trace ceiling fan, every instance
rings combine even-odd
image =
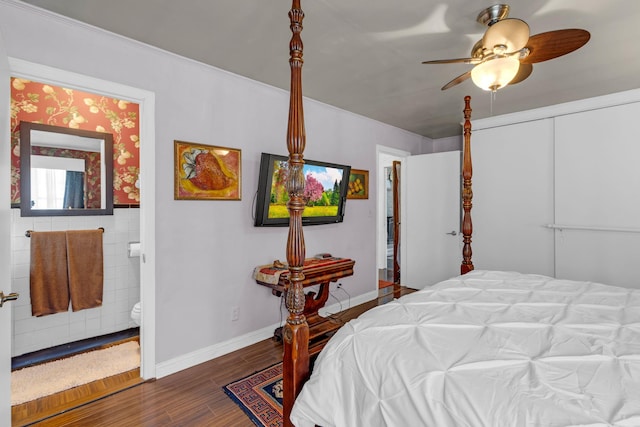
[[[514,18],[508,18],[509,6],[505,4],[496,4],[483,10],[477,17],[478,22],[489,27],[481,39],[473,46],[470,58],[462,58],[424,61],[423,64],[436,64],[465,63],[474,65],[474,68],[455,78],[445,85],[442,90],[448,89],[470,78],[478,86],[485,90],[495,91],[506,86],[518,83],[526,79],[532,72],[534,63],[550,60],[577,50],[589,41],[591,33],[582,29],[563,29],[538,34],[530,37],[529,27],[527,23],[522,20]]]

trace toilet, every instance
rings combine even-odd
[[[131,318],[136,325],[140,327],[141,313],[141,304],[142,303],[138,302],[133,307],[131,311]]]

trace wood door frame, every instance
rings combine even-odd
[[[399,260],[400,252],[399,245],[401,237],[400,232],[400,218],[401,214],[400,209],[400,201],[401,193],[400,189],[401,169],[401,162],[395,159],[392,163],[392,181],[393,203],[393,228],[394,232],[393,239],[393,283],[399,285],[401,277],[400,272],[400,265]]]

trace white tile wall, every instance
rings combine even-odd
[[[87,338],[119,331],[136,326],[130,319],[130,312],[133,306],[140,298],[140,258],[128,258],[127,243],[140,240],[140,224],[139,209],[114,209],[114,216],[57,217],[20,217],[20,209],[12,209],[12,291],[20,294],[19,299],[11,304],[13,314],[12,357],[38,350]],[[26,230],[47,231],[77,229],[89,229],[103,227],[105,231],[103,236],[104,274],[103,303],[101,307],[74,312],[70,311],[39,317],[32,317],[29,293],[29,272],[30,250],[29,238],[24,235]]]

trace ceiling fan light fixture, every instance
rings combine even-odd
[[[477,65],[444,85],[440,90],[446,90],[455,86],[470,78],[480,88],[493,92],[505,86],[520,83],[529,77],[533,70],[532,64],[549,60],[568,54],[584,46],[590,40],[590,33],[582,29],[564,29],[545,32],[530,36],[529,24],[520,19],[508,18],[509,6],[505,4],[496,4],[481,11],[476,20],[481,24],[488,26],[481,40],[474,44],[469,58],[447,59],[423,61],[422,64],[440,64],[461,63]]]
[[[483,46],[491,51],[496,46],[506,46],[506,52],[512,53],[525,47],[529,39],[530,31],[528,24],[520,19],[512,18],[508,18],[497,22],[488,28],[483,38]]]
[[[515,77],[518,72],[520,64],[517,58],[505,56],[492,59],[481,63],[475,66],[471,72],[471,78],[475,85],[486,91],[495,91],[507,85]]]

